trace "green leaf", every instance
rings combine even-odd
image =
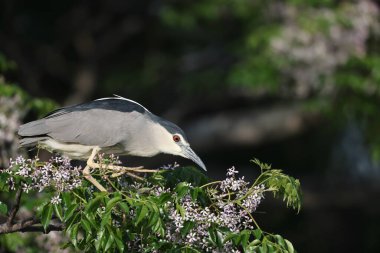
[[[286,243],[287,249],[289,252],[290,253],[294,253],[295,251],[293,246],[291,242],[286,239],[284,239],[285,243]]]
[[[222,248],[223,246],[224,237],[222,233],[220,232],[222,231],[216,230],[217,240],[217,244],[219,248]]]
[[[182,198],[183,197],[188,193],[189,187],[187,182],[182,182],[178,184],[175,189],[175,193],[176,191],[177,193],[178,198]]]
[[[151,215],[150,216],[148,224],[149,227],[155,225],[159,218],[159,213],[157,212],[155,212]]]
[[[70,237],[71,241],[75,248],[77,248],[77,239],[78,233],[79,223],[78,223],[74,225],[73,225],[70,233]]]
[[[172,193],[167,192],[166,193],[162,193],[159,197],[158,204],[161,205],[165,203],[170,200],[172,195],[170,194]]]
[[[184,218],[186,213],[185,209],[179,204],[177,202],[176,206],[177,212],[178,210],[182,218]]]
[[[268,251],[267,245],[264,241],[259,249],[261,250],[258,252],[263,253],[267,253]]]
[[[274,235],[274,237],[279,245],[284,248],[286,247],[284,239],[279,235]]]
[[[197,168],[193,167],[179,167],[181,168],[177,168],[173,171],[167,171],[167,172],[163,174],[166,180],[166,187],[173,188],[181,182],[186,182],[190,183],[194,186],[200,186],[205,184],[209,182],[208,178]]]
[[[8,208],[6,204],[0,201],[0,214],[6,215],[8,211]]]
[[[103,227],[107,224],[110,224],[111,222],[111,212],[107,212],[103,214],[101,220],[101,227]]]
[[[142,207],[138,209],[137,214],[137,218],[136,225],[137,225],[141,222],[143,218],[145,218],[149,210],[147,206],[146,205],[142,205]]]
[[[82,217],[81,222],[81,227],[85,230],[87,234],[86,235],[86,242],[88,238],[92,238],[89,236],[92,234],[91,223],[86,219],[88,218]]]
[[[113,245],[114,241],[114,236],[112,229],[109,225],[107,225],[108,235],[105,240],[106,240],[105,249],[104,247],[104,252],[108,252],[112,245]]]
[[[122,238],[121,233],[122,232],[118,229],[117,229],[115,234],[114,232],[114,238],[117,246],[119,250],[119,252],[124,252],[124,243],[121,238]]]
[[[209,238],[212,243],[216,246],[217,244],[217,237],[216,232],[214,228],[210,228],[208,232],[209,232]]]
[[[123,202],[119,202],[118,204],[120,207],[124,212],[124,213],[129,214],[129,207],[127,203]]]
[[[68,231],[69,232],[72,228],[73,225],[77,223],[80,218],[81,214],[78,212],[79,213],[76,213],[69,219],[67,221],[65,224],[66,224],[66,231]]]
[[[101,229],[99,229],[97,235],[95,242],[95,248],[97,252],[100,252],[100,249],[102,241],[105,231],[105,229],[103,228]]]
[[[247,247],[250,235],[251,235],[250,231],[245,230],[241,232],[240,233],[240,238],[241,236],[240,243],[243,248]]]
[[[165,233],[162,220],[160,219],[162,218],[158,218],[158,219],[152,228],[152,231],[156,233],[158,233],[162,236],[164,236]]]
[[[64,217],[64,222],[67,222],[72,216],[76,210],[78,206],[77,204],[71,204],[65,212],[64,216],[63,219]]]
[[[193,201],[196,201],[199,193],[201,190],[201,188],[197,187],[193,188],[195,189],[190,189],[190,194]]]
[[[113,207],[119,202],[123,199],[119,196],[117,196],[113,198],[107,202],[105,211],[106,213],[110,212]]]
[[[60,204],[56,204],[52,206],[54,206],[55,215],[56,214],[60,220],[61,221],[63,221],[64,217],[63,218],[63,213],[62,206]]]
[[[120,229],[116,229],[109,225],[106,226],[108,227],[106,227],[109,233],[113,240],[114,243],[115,241],[117,248],[118,246],[119,252],[123,252],[124,250],[124,244],[121,238],[122,238],[121,232]]]
[[[108,234],[107,230],[105,230],[103,235],[101,239],[100,238],[101,243],[100,241],[101,249],[102,249],[101,252],[105,252],[105,250],[104,250],[108,241],[109,237],[109,232]]]
[[[53,207],[51,203],[49,201],[43,208],[41,215],[41,222],[45,230],[49,226],[52,216],[53,211]]]
[[[238,237],[239,237],[239,235],[235,233],[229,233],[224,239],[223,243],[227,243],[226,242],[234,239]],[[235,245],[237,244],[236,242]]]
[[[9,190],[9,186],[7,182],[8,177],[9,179],[9,174],[4,173],[0,173],[0,191],[7,191]]]
[[[218,229],[214,228],[210,228],[208,232],[209,232],[209,238],[213,244],[219,248],[219,249],[223,247],[223,240],[224,242],[223,234]]]
[[[257,229],[253,230],[253,233],[255,238],[260,240],[262,236],[262,231],[260,229]]]
[[[100,224],[97,222],[95,217],[97,217],[92,213],[85,213],[85,216],[86,218],[94,229],[97,230],[99,229]]]
[[[180,231],[180,232],[183,238],[184,237],[189,233],[189,231],[195,226],[195,222],[190,221],[186,221],[184,224],[184,225]]]
[[[88,212],[93,213],[99,206],[101,202],[108,193],[104,193],[102,192],[98,194],[98,196],[91,200],[87,205],[85,209],[85,212]]]
[[[260,180],[257,181],[255,185],[259,185],[263,183],[265,186],[273,192],[274,197],[282,197],[283,201],[286,202],[287,206],[291,207],[299,212],[301,208],[302,196],[299,180],[296,179],[283,173],[282,170],[272,169],[270,165],[260,162],[256,158],[253,162],[261,168],[262,173],[260,176]]]
[[[260,245],[261,241],[257,239],[253,240],[250,244],[250,246],[255,246]]]
[[[67,192],[62,192],[61,194],[63,201],[65,205],[66,206],[70,206],[72,203],[72,198],[71,194],[73,193]]]

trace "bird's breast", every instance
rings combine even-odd
[[[127,143],[124,147],[124,154],[127,155],[143,157],[151,157],[157,155],[159,152],[155,147],[150,144],[146,145],[139,145],[139,143],[135,143],[137,142],[133,143]]]
[[[64,143],[50,138],[39,143],[40,146],[50,151],[54,151],[65,155],[72,159],[85,160],[90,156],[92,151],[96,146],[90,146],[78,144]]]

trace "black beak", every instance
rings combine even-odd
[[[187,147],[183,147],[183,149],[184,157],[185,157],[192,160],[194,162],[204,170],[207,171],[206,167],[202,161],[199,157],[190,147],[191,146],[185,146]]]

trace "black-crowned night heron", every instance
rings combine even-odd
[[[190,147],[183,130],[174,124],[153,114],[139,103],[119,96],[114,97],[98,99],[91,102],[62,108],[52,112],[43,118],[20,126],[18,133],[22,138],[19,143],[23,147],[38,146],[47,150],[57,152],[77,160],[87,160],[87,165],[83,172],[84,176],[98,188],[102,191],[106,191],[90,174],[89,168],[100,168],[93,160],[95,156],[99,151],[106,154],[127,155],[146,157],[150,157],[160,153],[164,153],[181,156],[192,160],[206,171],[205,165]],[[130,168],[130,171],[148,172],[148,170],[137,170],[140,168]]]

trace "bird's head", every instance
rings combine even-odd
[[[156,122],[156,128],[155,133],[156,140],[155,142],[160,152],[175,155],[181,156],[191,160],[201,167],[202,169],[206,170],[206,167],[202,161],[196,153],[192,149],[182,129],[176,125],[171,122],[159,118]]]

